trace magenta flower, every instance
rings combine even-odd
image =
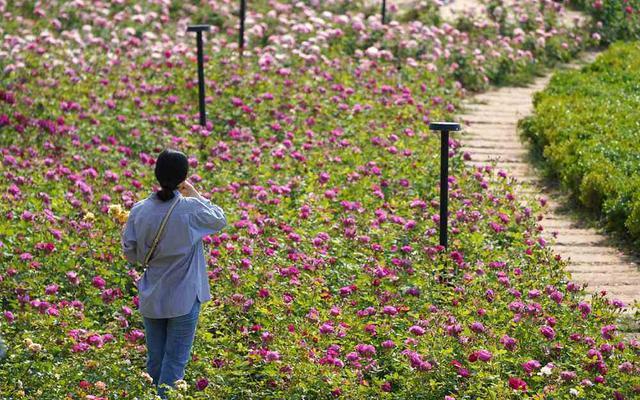
[[[634,368],[632,363],[628,361],[625,361],[618,366],[618,370],[621,372],[625,373],[630,374],[633,372]]]
[[[59,287],[59,286],[55,284],[49,284],[45,289],[45,294],[49,295],[58,293]]]
[[[459,324],[451,324],[453,325],[448,325],[446,328],[447,334],[450,336],[456,336],[462,332],[462,326]]]
[[[280,360],[281,356],[280,356],[279,352],[275,351],[267,351],[265,356],[265,360],[268,362],[276,361]]]
[[[89,344],[82,342],[78,343],[75,343],[72,347],[71,351],[74,352],[87,352],[85,351],[89,350]]]
[[[626,304],[622,301],[617,299],[613,299],[612,301],[611,299],[611,303],[614,307],[618,308],[622,308],[626,307]]]
[[[536,360],[530,360],[522,364],[522,367],[526,373],[530,374],[535,370],[539,369],[541,366],[540,362]]]
[[[575,372],[571,371],[562,371],[560,374],[560,378],[565,381],[570,381],[576,378],[577,374]]]
[[[539,297],[541,293],[539,290],[535,289],[528,291],[528,297],[531,299]]]
[[[90,335],[87,339],[87,343],[88,343],[91,345],[99,348],[103,346],[103,340],[101,336],[97,334],[92,334],[94,335]]]
[[[376,350],[374,346],[373,345],[363,344],[357,344],[355,348],[358,353],[363,356],[368,357],[372,356],[376,354]]]
[[[383,307],[383,313],[387,315],[393,316],[397,314],[398,312],[396,307],[387,305]]]
[[[476,333],[480,333],[484,332],[485,328],[483,324],[479,322],[473,322],[470,327],[471,330]]]
[[[134,343],[140,341],[144,339],[145,335],[141,330],[135,329],[125,334],[125,338],[130,342]]]
[[[376,335],[376,325],[374,324],[366,324],[363,329],[364,329],[364,331],[374,336]]]
[[[402,352],[402,354],[406,355],[409,359],[412,367],[421,371],[428,371],[432,369],[433,365],[429,362],[422,359],[421,355],[416,352],[407,349]]]
[[[92,280],[92,285],[97,288],[102,289],[105,287],[106,283],[106,281],[100,276],[95,276]]]
[[[30,212],[27,210],[23,211],[23,212],[21,216],[21,219],[25,221],[33,221],[34,219],[34,215]]]
[[[201,391],[205,389],[209,384],[209,381],[205,378],[201,378],[196,382],[196,386],[197,390]]]
[[[4,311],[3,313],[4,317],[7,321],[10,324],[14,322],[15,320],[15,315],[10,311]]]
[[[54,306],[52,306],[48,308],[47,307],[46,314],[52,316],[56,316],[56,317],[60,315],[60,313],[58,309]]]
[[[560,291],[555,291],[550,294],[550,298],[555,302],[558,304],[562,303],[563,295]]]
[[[319,330],[321,334],[329,334],[334,332],[334,327],[329,323],[325,323],[320,326]]]
[[[556,334],[553,328],[552,328],[549,326],[545,325],[540,328],[540,332],[541,332],[543,336],[549,340],[553,340],[555,338]]]
[[[485,362],[486,362],[490,361],[492,357],[492,353],[486,350],[479,350],[474,352],[469,355],[468,359],[470,362],[474,362],[478,360]]]
[[[355,291],[355,287],[352,285],[348,286],[346,286],[339,289],[339,294],[342,296],[347,296],[351,294]]]
[[[516,390],[520,390],[524,391],[527,390],[527,385],[525,381],[519,378],[514,377],[510,377],[512,378],[509,378],[509,384],[512,389]]]
[[[617,328],[615,325],[607,325],[601,328],[601,335],[603,338],[608,340],[613,338],[613,334],[614,334]]]
[[[419,326],[415,325],[409,328],[409,332],[418,336],[420,336],[424,335],[425,331],[425,329]]]
[[[360,359],[359,355],[355,352],[350,352],[345,356],[348,361],[353,362],[357,361]]]
[[[585,302],[579,302],[578,304],[578,308],[581,313],[583,318],[586,318],[591,312],[591,308],[589,304]]]
[[[490,361],[492,357],[492,353],[486,350],[481,350],[477,352],[478,358],[481,361],[486,362]]]
[[[381,343],[382,347],[386,349],[394,348],[396,346],[393,340],[386,340]]]

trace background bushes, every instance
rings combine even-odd
[[[640,0],[572,0],[571,3],[577,8],[588,12],[594,19],[593,31],[599,34],[603,44],[609,44],[617,40],[635,40],[640,39]]]

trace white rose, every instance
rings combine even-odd
[[[545,366],[540,369],[539,375],[547,375],[547,376],[551,375],[552,371],[550,367]]]
[[[186,391],[188,387],[187,382],[182,379],[175,381],[175,388],[178,390]]]

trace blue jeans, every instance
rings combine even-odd
[[[166,388],[160,386],[166,384],[173,387],[176,380],[183,379],[187,362],[190,357],[191,350],[195,335],[201,303],[196,299],[194,305],[189,313],[178,317],[161,319],[144,318],[144,322],[147,351],[147,371],[152,378],[154,383],[158,388],[158,393],[164,400]]]

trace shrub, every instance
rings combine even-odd
[[[568,189],[581,205],[603,216],[608,227],[628,234],[632,239],[640,239],[635,203],[639,193],[638,176],[640,172],[640,124],[638,91],[640,87],[640,47],[637,43],[619,44],[613,46],[590,65],[575,71],[566,71],[555,74],[546,90],[535,95],[534,104],[536,114],[521,121],[520,126],[524,135],[531,141],[533,150],[543,156],[548,175],[559,178],[564,188]]]

